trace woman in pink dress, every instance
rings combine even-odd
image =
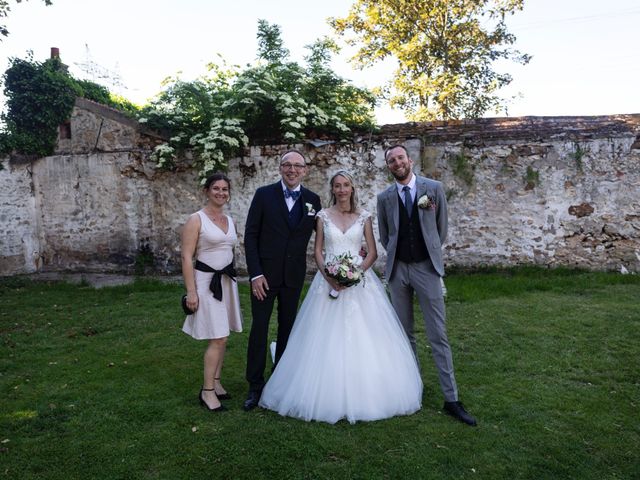
[[[221,173],[215,173],[205,181],[204,190],[207,200],[206,206],[189,217],[183,229],[181,246],[182,272],[187,292],[186,305],[193,313],[187,316],[183,326],[183,331],[196,339],[207,339],[208,344],[204,354],[204,372],[203,385],[199,394],[199,402],[208,410],[218,412],[226,409],[220,401],[230,398],[220,381],[227,340],[230,331],[242,332],[242,320],[239,297],[233,264],[234,254],[234,247],[237,243],[237,235],[232,218],[224,213],[224,208],[230,198],[230,182],[227,176]]]

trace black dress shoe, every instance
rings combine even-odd
[[[245,411],[249,411],[257,407],[260,399],[261,393],[262,392],[256,391],[249,391],[247,398],[243,404],[243,408]]]
[[[213,408],[209,407],[209,406],[204,399],[202,395],[204,390],[205,391],[214,391],[214,389],[207,389],[201,388],[201,390],[199,396],[199,400],[201,405],[208,410],[214,412],[219,412],[226,411],[227,409],[224,405],[220,404],[221,405],[215,408]]]
[[[445,413],[452,416],[462,422],[467,424],[471,426],[477,426],[477,420],[467,412],[461,402],[456,401],[454,402],[445,402],[443,408]]]

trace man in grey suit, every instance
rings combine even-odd
[[[405,329],[417,358],[414,330],[413,297],[415,292],[422,310],[426,332],[432,351],[445,401],[443,411],[468,425],[476,426],[477,422],[464,408],[459,401],[451,351],[447,336],[445,318],[445,307],[441,282],[444,272],[442,256],[442,245],[446,238],[448,224],[446,198],[441,182],[415,175],[412,170],[413,163],[406,148],[396,144],[385,151],[385,163],[396,182],[377,196],[377,209],[380,240],[387,253],[385,277],[388,281],[393,306]]]

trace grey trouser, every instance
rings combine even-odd
[[[446,401],[458,401],[458,395],[451,350],[447,337],[445,315],[445,307],[440,277],[433,267],[430,260],[414,263],[405,263],[397,260],[394,267],[389,283],[392,304],[406,332],[417,359],[416,341],[414,331],[413,296],[415,290],[423,315],[426,333],[432,349],[432,355],[438,372],[440,384]]]

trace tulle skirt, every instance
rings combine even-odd
[[[408,340],[383,287],[375,273],[367,270],[365,282],[342,291],[336,300],[329,297],[330,287],[320,274],[316,274],[298,314],[285,351],[262,393],[260,405],[284,415],[309,421],[315,420],[333,423],[345,418],[349,422],[377,420],[394,416],[412,414],[421,408],[422,383],[418,367]]]

